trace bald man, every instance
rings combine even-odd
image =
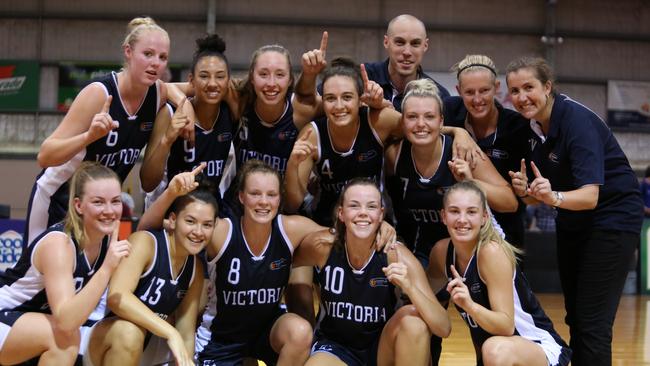
[[[392,102],[396,110],[401,111],[401,103],[406,85],[412,80],[427,78],[433,80],[440,90],[440,96],[444,99],[450,95],[447,89],[422,71],[421,62],[428,48],[428,40],[424,23],[412,15],[403,14],[393,18],[389,23],[383,42],[388,54],[388,59],[383,62],[365,63],[369,79],[378,83],[384,91],[384,98]]]

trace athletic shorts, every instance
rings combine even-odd
[[[277,320],[285,312],[279,312],[275,318],[267,326],[254,336],[246,341],[232,341],[223,339],[217,340],[211,339],[209,335],[202,332],[197,333],[197,349],[202,349],[198,355],[198,366],[238,366],[242,365],[245,358],[252,358],[263,361],[268,366],[275,365],[278,359],[278,355],[273,349],[270,343],[270,333],[273,326]],[[210,340],[206,343],[205,338]],[[201,326],[201,330],[206,330]]]
[[[9,310],[7,311],[0,311],[0,350],[2,350],[4,343],[10,332],[14,324],[25,312],[21,311]]]
[[[376,365],[379,339],[378,339],[367,349],[363,349],[363,350],[345,346],[335,341],[328,338],[319,331],[316,331],[315,340],[310,353],[312,355],[316,353],[328,353],[338,358],[348,366],[353,366]]]

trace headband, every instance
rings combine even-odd
[[[484,64],[472,63],[473,64],[469,64],[459,69],[457,73],[457,80],[459,77],[460,73],[471,67],[476,67],[474,66],[481,67],[488,69],[496,78],[497,74],[495,70],[495,69],[490,66]]]

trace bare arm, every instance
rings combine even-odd
[[[202,163],[191,172],[180,173],[173,177],[165,190],[143,214],[138,225],[137,230],[156,229],[162,227],[166,212],[176,198],[190,192],[195,189],[198,185],[194,178],[205,168],[205,163]]]
[[[189,141],[190,146],[194,146],[195,135],[194,132],[194,122],[197,120],[193,105],[189,103],[182,102],[189,96],[194,96],[194,90],[191,84],[186,82],[187,83],[165,83],[163,84],[167,90],[167,100],[173,105],[182,111],[189,121],[183,128],[180,135],[183,139]]]
[[[302,71],[296,83],[294,90],[294,96],[292,103],[294,110],[294,123],[299,130],[303,127],[317,115],[323,115],[322,104],[322,97],[317,93],[316,86],[317,75],[327,66],[326,55],[328,36],[328,32],[324,31],[322,36],[320,48],[305,52],[301,57]]]
[[[177,360],[191,360],[184,348],[183,339],[177,330],[170,324],[158,316],[139,298],[133,293],[137,287],[141,276],[151,264],[154,254],[155,241],[150,234],[141,231],[132,234],[128,240],[133,243],[133,251],[116,270],[110,283],[108,295],[108,307],[121,318],[138,325],[156,335],[167,340]]]
[[[326,56],[328,37],[328,32],[324,31],[321,39],[320,48],[305,52],[301,57],[302,71],[301,75],[299,77],[294,90],[297,102],[304,105],[313,107],[320,103],[320,98],[316,90],[316,81],[318,74],[327,66]]]
[[[433,247],[429,255],[429,265],[426,269],[427,276],[431,287],[435,294],[436,293],[445,288],[448,282],[445,268],[446,262],[446,256],[448,245],[452,245],[449,238],[445,238],[438,241]]]
[[[111,96],[106,97],[106,92],[100,85],[90,84],[79,93],[61,122],[50,136],[46,138],[41,147],[37,159],[42,168],[60,165],[68,161],[90,144],[104,136],[119,126],[118,122],[112,120],[108,112],[112,100]]]
[[[75,251],[68,236],[63,234],[49,234],[39,246],[34,255],[34,263],[37,269],[43,274],[48,303],[57,327],[67,332],[78,329],[88,318],[98,303],[107,285],[110,278],[121,259],[129,254],[130,246],[129,241],[117,241],[117,230],[116,230],[103,263],[99,269],[76,295],[73,278]]]
[[[394,249],[388,252],[388,257],[389,265],[383,269],[389,281],[399,287],[403,293],[407,295],[433,334],[442,337],[447,337],[451,331],[451,325],[449,317],[446,310],[440,305],[432,291],[423,268],[416,258],[405,246],[399,244],[394,246]]]
[[[286,294],[287,302],[290,311],[296,313],[308,321],[314,327],[315,321],[313,294],[313,270],[314,266],[321,268],[325,263],[329,254],[334,237],[328,230],[324,228],[305,236],[296,250],[293,257],[291,274]]]
[[[571,191],[561,192],[561,196],[557,191],[552,190],[550,181],[542,176],[540,171],[532,161],[531,167],[535,176],[534,181],[529,185],[528,194],[537,200],[553,207],[559,207],[568,210],[578,211],[583,210],[589,210],[593,209],[597,206],[599,195],[599,186],[595,184],[586,185]]]
[[[513,285],[512,281],[514,268],[504,251],[495,243],[489,243],[481,248],[478,254],[478,259],[480,276],[487,286],[490,305],[490,309],[476,303],[472,300],[466,285],[462,282],[463,280],[456,270],[452,269],[455,278],[450,283],[452,300],[459,306],[464,309],[471,318],[484,330],[492,335],[507,336],[513,335],[515,330],[514,315]]]
[[[403,134],[402,117],[401,113],[391,108],[383,108],[381,109],[370,109],[369,116],[370,122],[382,141],[385,145],[392,141],[403,139]]]
[[[441,129],[441,133],[452,136],[454,140],[452,148],[454,158],[460,158],[469,162],[472,167],[476,166],[477,162],[480,160],[486,160],[488,159],[484,152],[477,145],[470,135],[465,129],[457,127],[443,126]]]
[[[302,203],[307,192],[307,187],[309,179],[309,175],[314,165],[317,153],[317,139],[313,126],[307,125],[300,133],[298,138],[295,143],[288,162],[284,180],[286,196],[285,199],[285,210],[291,213],[296,212]]]
[[[203,273],[204,271],[202,262],[195,256],[195,267],[194,278],[184,298],[175,313],[176,317],[175,327],[183,339],[188,355],[193,355],[195,347],[195,340],[196,322],[200,309],[201,296],[203,291],[204,281]]]
[[[150,192],[155,189],[163,178],[166,164],[170,151],[172,145],[180,133],[180,129],[184,126],[186,122],[178,123],[179,128],[176,128],[169,109],[166,105],[158,113],[155,120],[154,127],[145,151],[144,160],[140,172],[141,185],[145,192]]]
[[[475,166],[472,170],[472,173],[476,179],[476,183],[485,191],[490,207],[498,212],[515,212],[518,207],[518,202],[509,183],[500,175],[489,159],[487,160],[478,159]]]

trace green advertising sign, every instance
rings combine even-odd
[[[24,61],[0,60],[0,111],[34,111],[38,110],[39,96],[40,70],[38,61]]]
[[[641,246],[640,250],[641,272],[641,287],[640,292],[643,294],[650,294],[650,247],[649,249],[650,241],[650,219],[645,219],[643,223],[641,234]]]
[[[121,65],[117,64],[80,63],[79,63],[61,63],[59,66],[59,85],[57,101],[57,109],[65,113],[69,108],[79,91],[93,80],[101,77],[113,71],[120,71]]]
[[[66,112],[81,89],[92,81],[101,77],[113,71],[119,72],[123,65],[108,63],[77,63],[67,62],[59,64],[59,85],[57,103],[57,108],[59,111]],[[181,68],[177,66],[170,66],[170,80],[178,81],[181,73]]]

